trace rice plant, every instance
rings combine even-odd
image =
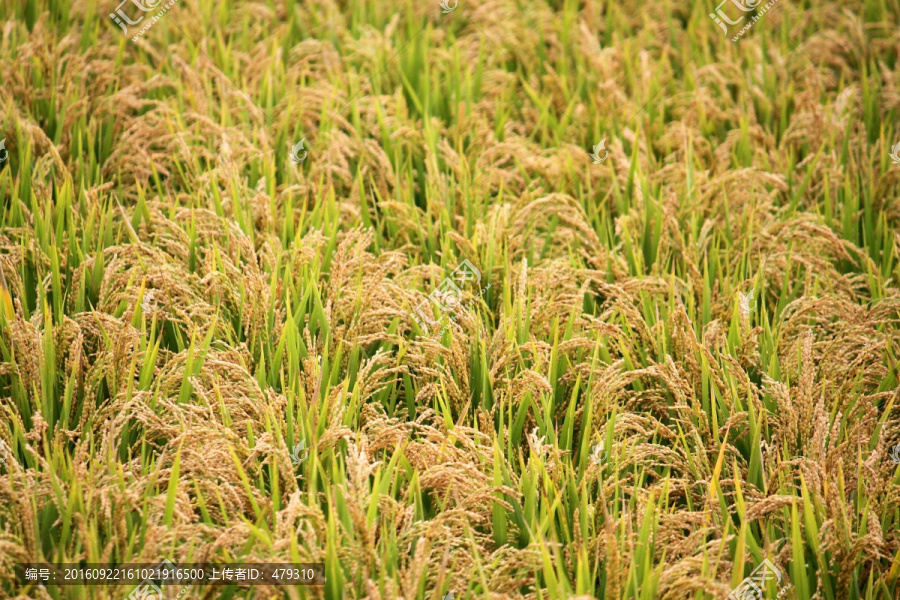
[[[198,585],[164,588],[165,598],[249,598],[723,600],[728,597],[809,600],[894,600],[900,596],[900,126],[900,6],[895,0],[682,2],[579,0],[380,0],[176,0],[4,0],[0,16],[0,598],[133,598],[132,587],[23,580],[17,564],[322,563],[324,586]]]

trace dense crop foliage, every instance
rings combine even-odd
[[[142,35],[110,20],[116,0],[6,0],[0,4],[0,132],[7,152],[0,179],[0,598],[124,598],[129,587],[59,587],[16,583],[18,562],[323,562],[328,582],[320,588],[190,587],[186,597],[436,599],[453,590],[456,598],[721,600],[766,558],[783,574],[765,593],[800,600],[896,600],[900,591],[900,440],[898,362],[900,355],[900,203],[898,189],[900,7],[896,0],[779,1],[734,43],[710,17],[714,1],[466,0],[444,13],[436,0],[179,0]],[[454,313],[428,299],[465,260],[479,277],[458,281],[462,299]]]

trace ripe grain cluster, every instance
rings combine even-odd
[[[900,594],[900,202],[898,194],[900,135],[900,7],[895,0],[779,1],[735,43],[710,16],[716,0],[461,0],[446,13],[435,0],[179,0],[136,41],[109,18],[118,0],[4,0],[0,13],[0,250],[0,598],[125,598],[128,587],[47,588],[15,580],[15,563],[322,562],[328,582],[319,588],[188,588],[183,598],[249,598],[486,599],[721,600],[766,558],[779,569],[783,581],[769,583],[765,596],[811,600],[896,600]],[[428,297],[466,259],[482,279],[465,283],[456,312],[441,310]]]

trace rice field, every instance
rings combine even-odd
[[[127,585],[60,586],[16,576],[22,563],[323,563],[325,584],[316,586],[166,585],[165,598],[652,600],[895,600],[900,597],[900,126],[900,3],[896,0],[772,1],[410,0],[3,0],[0,11],[0,599],[137,598]]]

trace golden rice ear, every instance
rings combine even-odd
[[[158,564],[162,561],[324,562],[327,586],[305,588],[309,597],[517,599],[723,598],[747,593],[803,599],[898,598],[900,419],[897,358],[900,347],[900,140],[896,2],[814,3],[732,0],[699,10],[693,2],[348,1],[344,2],[178,2],[152,30],[136,33],[137,15],[93,11],[98,2],[39,2],[1,3],[0,218],[0,558],[0,595],[46,596],[43,583],[21,585],[9,565],[50,556]],[[196,586],[183,597],[214,597],[222,590]],[[135,0],[134,10],[163,7],[163,0]],[[257,588],[235,596],[273,596],[285,591]]]

